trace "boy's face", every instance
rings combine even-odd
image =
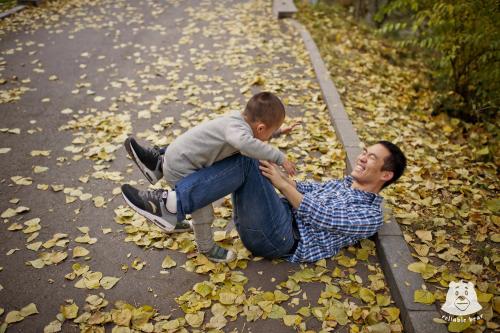
[[[256,122],[254,127],[253,125],[253,127],[254,137],[262,141],[268,141],[276,130],[281,127],[283,121],[282,121],[277,124],[273,126],[268,126],[261,122]]]

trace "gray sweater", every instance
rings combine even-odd
[[[165,153],[163,164],[163,168],[164,178],[173,185],[182,178],[202,168],[210,166],[214,163],[239,152],[243,155],[257,159],[271,161],[276,163],[282,165],[286,156],[277,149],[266,143],[254,138],[250,125],[246,122],[241,113],[237,112],[229,115],[219,117],[201,124],[190,129],[175,139],[168,147]]]

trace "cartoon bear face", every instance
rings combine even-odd
[[[462,280],[458,282],[450,282],[445,304],[440,308],[444,311],[450,314],[455,315],[469,315],[478,311],[482,309],[482,307],[477,300],[477,296],[475,291],[474,286],[471,282],[466,282]]]

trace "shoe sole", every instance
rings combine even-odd
[[[165,231],[166,233],[171,234],[178,233],[189,232],[193,230],[190,228],[188,229],[174,229],[174,230],[169,232]]]
[[[175,233],[175,227],[170,224],[165,220],[160,217],[142,209],[136,206],[131,202],[130,202],[126,196],[122,193],[122,196],[128,205],[138,213],[153,223],[160,228],[168,233]],[[163,222],[164,220],[167,224],[166,226]],[[177,231],[180,232],[182,231]]]
[[[154,177],[149,174],[149,168],[146,167],[140,160],[133,149],[131,145],[131,141],[130,138],[127,138],[124,145],[127,152],[136,165],[146,178],[152,185],[154,185],[159,181],[152,178]]]
[[[191,224],[192,223],[187,222],[190,226],[189,228],[179,229],[175,229],[174,227],[174,230],[170,232],[167,233],[176,233],[189,232],[193,230]]]

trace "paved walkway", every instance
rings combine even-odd
[[[186,233],[168,237],[126,208],[117,188],[125,181],[146,189],[147,184],[126,156],[122,143],[128,134],[133,134],[143,142],[165,145],[186,129],[204,120],[232,110],[241,110],[250,96],[257,91],[270,90],[283,97],[290,119],[304,122],[292,135],[272,142],[297,160],[301,174],[320,180],[342,176],[344,154],[332,131],[309,60],[299,36],[288,27],[273,20],[268,1],[145,1],[139,2],[104,0],[100,1],[64,1],[26,10],[0,23],[1,52],[0,65],[0,212],[2,216],[0,251],[0,306],[5,312],[0,318],[5,321],[7,313],[35,302],[39,313],[9,326],[8,332],[41,332],[62,310],[68,318],[74,318],[72,302],[77,305],[82,328],[111,321],[127,326],[127,312],[118,304],[112,318],[101,314],[112,310],[116,301],[122,300],[136,307],[149,304],[163,316],[149,322],[148,307],[133,311],[131,326],[147,332],[178,328],[246,332],[285,332],[297,330],[294,323],[305,329],[340,326],[339,332],[348,332],[349,326],[344,308],[369,313],[370,306],[351,296],[366,286],[383,296],[388,294],[370,241],[344,252],[346,256],[307,266],[251,258],[233,231],[222,232],[232,216],[227,201],[217,208],[217,240],[238,250],[239,259],[230,266],[211,264],[196,256],[192,234]],[[63,323],[63,332],[79,332],[78,326],[70,319]],[[104,298],[110,304],[96,312],[104,303],[96,297],[85,300],[90,294]],[[360,327],[364,320],[356,319]]]

